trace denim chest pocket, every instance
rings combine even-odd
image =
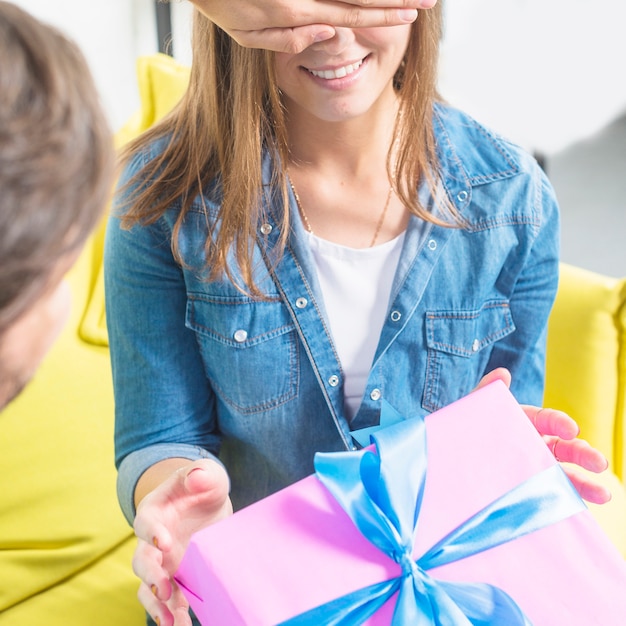
[[[192,295],[187,299],[186,326],[195,332],[208,378],[214,390],[224,401],[241,413],[250,414],[266,411],[276,407],[297,397],[299,373],[299,351],[296,330],[284,305],[280,301],[258,302],[244,296],[228,296],[212,297],[204,295],[196,297]]]
[[[493,344],[513,332],[515,327],[507,300],[493,300],[485,303],[480,309],[449,311],[430,311],[426,313],[427,360],[423,401],[423,408],[429,411],[437,410],[472,391],[487,365]]]

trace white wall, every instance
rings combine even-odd
[[[548,155],[596,132],[626,110],[626,40],[623,23],[626,12],[626,0],[454,0],[446,0],[447,26],[442,53],[441,90],[443,95],[484,122],[530,149],[536,149]]]

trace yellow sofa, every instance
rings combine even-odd
[[[134,543],[132,531],[119,510],[115,490],[116,475],[113,460],[113,396],[104,312],[102,262],[104,223],[88,242],[68,277],[74,297],[70,321],[27,389],[0,416],[2,439],[0,461],[0,626],[145,626],[145,615],[136,598],[138,583],[130,567]],[[115,136],[119,146],[138,134],[171,109],[187,85],[189,71],[162,54],[138,60],[139,87],[142,107]]]
[[[143,612],[136,599],[137,581],[131,571],[133,534],[119,511],[115,493],[115,470],[113,466],[113,403],[102,290],[102,256],[103,228],[92,237],[69,277],[75,301],[70,322],[27,390],[0,417],[2,429],[2,452],[0,459],[0,626],[105,626],[111,625],[138,626],[145,623]],[[603,476],[616,494],[611,504],[593,511],[622,552],[626,556],[626,498],[623,485],[624,473],[624,305],[626,294],[625,283],[564,265],[560,290],[550,324],[549,336],[546,405],[563,408],[581,423],[583,435],[609,455],[612,470]],[[168,111],[179,98],[188,80],[188,70],[165,55],[154,55],[137,62],[142,108],[116,136],[120,145],[142,131]]]
[[[562,263],[558,295],[549,322],[544,405],[564,410],[577,421],[581,429],[581,436],[603,452],[609,460],[610,470],[599,476],[594,475],[593,479],[602,481],[612,490],[613,498],[609,504],[601,506],[590,505],[590,509],[625,557],[626,555],[626,432],[625,428],[626,404],[626,279],[612,278]]]

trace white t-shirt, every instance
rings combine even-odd
[[[393,279],[398,263],[404,239],[404,233],[392,240],[371,248],[355,249],[336,244],[307,233],[318,275],[331,332],[344,374],[345,409],[349,420],[355,415],[361,403],[367,381],[388,307]]]

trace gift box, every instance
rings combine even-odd
[[[194,534],[175,578],[203,626],[338,625],[469,624],[533,624],[537,626],[622,626],[626,621],[626,563],[593,519],[549,450],[507,388],[499,380],[423,419],[402,420],[386,404],[383,421],[399,422],[373,434],[374,445],[360,451],[315,455],[317,473]]]

